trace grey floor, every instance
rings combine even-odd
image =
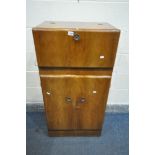
[[[42,112],[27,112],[27,121],[26,119],[27,125],[27,134],[26,139],[27,137],[27,151],[26,155],[128,155],[129,153],[129,125],[128,120],[129,122],[129,117],[128,113],[106,113],[105,122],[103,127],[102,136],[100,137],[48,137],[47,133],[47,129],[45,119],[45,114]]]

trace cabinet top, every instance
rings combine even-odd
[[[32,29],[35,30],[71,30],[88,31],[114,31],[118,32],[121,31],[108,23],[94,22],[65,22],[55,21],[57,22],[53,21],[46,21],[37,26]]]

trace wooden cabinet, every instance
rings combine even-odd
[[[79,136],[100,135],[106,106],[112,73],[116,54],[120,31],[112,26],[108,24],[87,23],[65,22],[59,22],[55,23],[51,22],[44,22],[44,23],[34,28],[33,27],[33,32],[36,54],[38,63],[45,108],[48,128],[48,132],[50,136]]]

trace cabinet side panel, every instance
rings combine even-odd
[[[40,36],[39,31],[33,30],[32,28],[33,37],[34,41],[35,49],[36,56],[38,65],[39,67],[41,60],[40,62],[40,57],[39,52],[40,54],[39,50],[40,52],[40,38],[39,40]]]

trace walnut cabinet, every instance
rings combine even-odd
[[[39,71],[43,96],[49,136],[100,136],[103,124],[105,111],[111,80],[116,54],[120,34],[120,30],[107,23],[96,23],[74,22],[53,22],[47,21],[37,26],[32,29],[33,33],[35,48]]]

